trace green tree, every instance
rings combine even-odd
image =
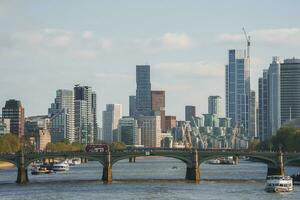
[[[3,153],[12,153],[16,152],[20,150],[20,139],[17,135],[13,134],[7,134],[0,136],[0,152]]]
[[[126,148],[126,144],[123,142],[113,142],[110,146],[111,149],[122,149]]]

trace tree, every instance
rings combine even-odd
[[[12,153],[16,152],[20,150],[20,139],[17,135],[13,134],[6,134],[2,136],[0,136],[0,152],[3,153]]]
[[[122,149],[126,148],[126,144],[123,142],[113,142],[110,146],[111,149]]]

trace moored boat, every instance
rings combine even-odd
[[[52,167],[53,170],[56,171],[68,171],[69,169],[69,165],[66,163],[62,162],[60,163],[54,163]]]
[[[268,192],[289,192],[293,191],[293,181],[291,177],[289,176],[271,175],[273,176],[267,176],[266,181],[266,185],[265,190]]]
[[[31,174],[33,175],[48,174],[54,173],[54,171],[52,170],[47,169],[46,167],[34,166],[31,168]]]

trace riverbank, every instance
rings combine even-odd
[[[3,169],[7,169],[12,168],[15,166],[13,164],[8,162],[0,161],[0,170]]]

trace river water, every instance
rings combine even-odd
[[[101,182],[102,170],[101,164],[94,162],[78,165],[70,168],[70,171],[48,175],[34,175],[29,174],[29,183],[25,185],[19,185],[15,183],[17,172],[16,168],[4,170],[0,170],[0,200],[30,200],[34,199],[51,200],[59,200],[108,199],[181,199],[191,199],[218,200],[222,199],[231,200],[262,199],[266,200],[287,199],[300,199],[300,186],[295,186],[294,192],[283,194],[266,193],[264,190],[265,179],[267,168],[266,164],[241,161],[239,165],[213,165],[203,164],[200,166],[201,170],[201,177],[202,181],[198,184],[188,182],[184,180],[186,167],[183,162],[169,158],[139,158],[136,163],[130,163],[126,160],[119,161],[113,167],[113,183],[108,185]],[[300,170],[300,168],[290,167],[286,169],[288,174],[294,173]]]

